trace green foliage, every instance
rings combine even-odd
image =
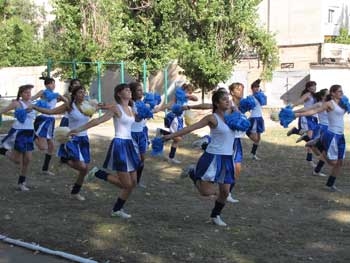
[[[42,65],[43,61],[42,45],[38,38],[37,33],[40,25],[39,20],[41,16],[41,10],[37,9],[32,2],[25,0],[11,0],[13,1],[0,0],[0,13],[1,17],[0,26],[0,36],[2,40],[2,44],[0,47],[0,67],[15,66],[23,66]]]
[[[331,43],[346,44],[350,44],[350,39],[349,30],[346,28],[341,28],[339,32],[339,36],[334,37],[328,41],[327,42]]]

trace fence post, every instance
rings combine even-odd
[[[49,58],[47,62],[47,77],[51,77],[50,76],[52,65],[52,60]]]
[[[101,83],[101,62],[99,61],[97,61],[97,77],[98,93],[98,102],[101,102],[102,98]],[[100,117],[102,113],[100,109],[99,111],[99,115]]]
[[[125,82],[124,69],[124,63],[122,60],[120,63],[120,75],[121,73],[120,79],[121,83],[124,83]]]
[[[147,92],[147,65],[145,60],[143,63],[143,88],[144,92]]]

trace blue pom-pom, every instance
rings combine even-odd
[[[256,103],[253,96],[247,96],[246,98],[241,100],[240,102],[239,109],[242,113],[244,113],[251,110],[255,108],[256,104]]]
[[[58,99],[56,98],[60,95],[58,93],[54,93],[51,89],[46,89],[45,91],[44,89],[43,95],[44,99],[45,99],[49,102],[54,99]]]
[[[27,111],[26,110],[22,108],[19,108],[15,110],[15,114],[14,115],[17,120],[21,123],[24,123],[26,119],[27,115]]]
[[[154,156],[162,155],[163,153],[164,146],[164,142],[162,138],[160,137],[156,137],[151,141],[152,145],[152,148],[151,155]]]
[[[263,106],[267,104],[267,98],[265,94],[263,92],[259,91],[259,92],[254,93],[254,97],[257,99],[261,106]]]
[[[341,107],[348,113],[350,113],[350,106],[349,99],[344,95],[343,95],[340,100],[339,105]]]
[[[174,103],[171,109],[171,110],[176,116],[180,116],[183,112],[182,105],[176,103],[175,105]]]
[[[224,119],[226,124],[233,130],[246,131],[248,130],[250,126],[250,122],[245,115],[238,111],[236,111],[230,114],[225,114]]]
[[[279,113],[279,117],[280,123],[284,128],[287,128],[290,123],[295,119],[295,114],[291,106],[286,106],[284,109],[283,107]]]
[[[49,109],[49,105],[48,105],[47,101],[43,100],[40,100],[36,101],[35,105],[38,107],[43,108]]]
[[[145,103],[141,101],[138,101],[134,104],[136,105],[137,117],[140,119],[146,119],[153,118],[153,112],[151,110]]]
[[[181,105],[181,106],[185,104],[188,100],[186,94],[186,92],[181,88],[176,88],[175,93],[176,103]]]

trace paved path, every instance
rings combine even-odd
[[[11,245],[0,241],[0,263],[72,263],[72,261],[69,261],[58,257],[52,256],[46,254],[38,253],[37,254],[33,251],[25,249],[20,247],[14,246]]]

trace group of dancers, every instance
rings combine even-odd
[[[71,190],[71,197],[81,201],[85,200],[80,191],[84,182],[96,178],[111,183],[120,189],[110,216],[127,219],[132,216],[124,210],[124,205],[137,185],[141,185],[141,180],[147,148],[149,143],[147,121],[155,112],[166,109],[171,109],[164,121],[169,130],[159,129],[157,134],[163,141],[172,140],[168,161],[173,164],[181,163],[175,157],[177,147],[183,135],[206,126],[210,128],[210,133],[201,142],[204,152],[196,164],[185,169],[184,175],[188,175],[202,196],[216,195],[216,200],[210,216],[213,223],[220,226],[227,226],[220,214],[227,201],[238,202],[231,193],[240,174],[243,157],[241,138],[246,135],[253,141],[250,157],[254,160],[260,160],[256,153],[265,129],[261,106],[266,105],[266,97],[260,88],[260,79],[251,84],[252,95],[243,100],[244,85],[240,83],[232,83],[228,89],[220,88],[212,93],[212,103],[189,105],[187,100],[198,101],[197,97],[192,94],[194,88],[188,83],[176,89],[174,97],[167,105],[159,106],[160,100],[156,94],[144,94],[141,83],[118,84],[114,89],[115,104],[92,104],[97,109],[106,110],[102,116],[92,119],[91,111],[86,111],[84,105],[86,101],[86,91],[77,78],[71,81],[67,94],[63,96],[54,92],[54,80],[47,77],[44,81],[45,89],[32,97],[32,84],[19,87],[17,98],[7,106],[1,109],[0,114],[14,110],[16,118],[8,134],[1,141],[0,153],[19,165],[18,187],[22,191],[29,191],[26,181],[35,143],[40,151],[45,153],[42,174],[53,175],[49,168],[54,149],[53,135],[55,123],[54,114],[65,114],[60,125],[68,127],[68,140],[61,144],[57,152],[60,161],[78,172],[77,178]],[[313,85],[307,84],[309,90],[305,100],[305,107],[294,112],[296,117],[309,116],[325,111],[328,116],[328,128],[323,128],[318,141],[315,133],[307,133],[310,139],[310,148],[316,148],[322,156],[314,171],[317,175],[327,160],[333,168],[326,185],[333,190],[337,189],[334,184],[339,172],[345,153],[344,127],[343,116],[345,112],[340,105],[340,100],[343,94],[340,85],[332,86],[326,98],[316,103],[316,95]],[[109,120],[113,119],[115,135],[110,144],[104,162],[100,168],[94,167],[89,170],[90,156],[90,148],[87,130]],[[184,127],[183,111],[197,109],[212,109],[212,113],[191,125]],[[289,132],[302,134],[305,140],[301,119],[300,129]],[[307,161],[312,161],[312,154],[308,152]],[[249,120],[243,113],[251,111]],[[32,103],[36,98],[40,98],[40,103]],[[58,101],[63,102],[56,107]],[[36,117],[36,112],[42,113]]]

